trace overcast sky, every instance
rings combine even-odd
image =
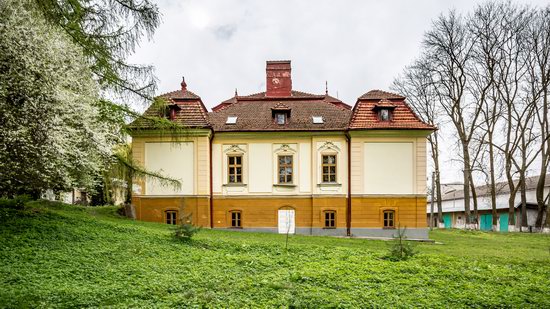
[[[360,95],[372,89],[388,90],[393,79],[418,55],[423,33],[430,28],[433,19],[452,8],[466,14],[480,1],[470,0],[450,1],[446,0],[384,1],[250,1],[244,0],[190,1],[158,0],[163,21],[151,41],[142,43],[130,62],[154,65],[159,83],[159,94],[179,89],[182,75],[186,77],[188,88],[200,96],[207,107],[211,108],[224,100],[233,96],[235,89],[242,95],[265,91],[265,60],[292,60],[293,89],[320,94],[324,93],[326,80],[330,93],[352,106]],[[534,0],[515,2],[546,6],[548,1]],[[461,179],[453,172],[443,178],[448,181]]]

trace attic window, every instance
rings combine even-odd
[[[323,124],[324,122],[323,117],[321,116],[312,116],[312,120],[314,124]]]
[[[378,116],[380,121],[391,121],[392,116],[391,114],[391,110],[388,108],[380,108],[378,112]]]
[[[236,116],[228,116],[226,122],[226,124],[236,124],[237,120],[238,117]]]
[[[282,125],[286,123],[286,114],[284,113],[275,113],[275,119],[277,124]]]
[[[161,110],[163,111],[163,115],[160,115],[170,120],[174,120],[176,117],[176,113],[182,109],[176,104],[168,104],[165,109]]]

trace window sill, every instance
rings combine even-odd
[[[231,229],[244,229],[241,227],[228,227]]]
[[[224,187],[246,187],[247,185],[248,184],[240,183],[226,183],[228,184],[223,184]]]
[[[388,229],[393,230],[397,229],[394,227],[383,227],[383,229]]]
[[[295,187],[298,185],[292,184],[273,184],[274,187]]]
[[[323,182],[325,183],[321,183],[317,184],[317,186],[322,187],[341,187],[342,185],[341,183],[331,182]]]
[[[323,227],[323,229],[336,229],[336,227]]]

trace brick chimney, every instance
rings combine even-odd
[[[266,66],[266,97],[272,97],[291,96],[292,85],[291,72],[291,60],[284,60],[282,61],[267,61]]]

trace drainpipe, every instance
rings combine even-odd
[[[213,130],[209,141],[209,184],[210,190],[209,207],[210,227],[212,230],[213,228],[214,223],[213,214],[213,177],[212,165],[213,159],[212,152],[212,147],[214,135],[214,131]]]
[[[347,236],[351,236],[351,138],[348,130],[347,132],[346,130],[347,152],[347,167],[348,169],[347,174],[348,178],[347,185],[347,207],[346,220]]]
[[[310,198],[311,212],[310,231],[310,235],[313,235],[314,216],[313,211],[314,213],[314,203],[315,201],[314,197],[314,193],[316,189],[316,183],[318,182],[313,180],[317,178],[317,172],[316,167],[313,163],[315,159],[316,161],[317,155],[316,148],[314,145],[314,139],[312,135],[310,138],[310,159],[309,157],[310,163],[310,182],[311,194]]]

